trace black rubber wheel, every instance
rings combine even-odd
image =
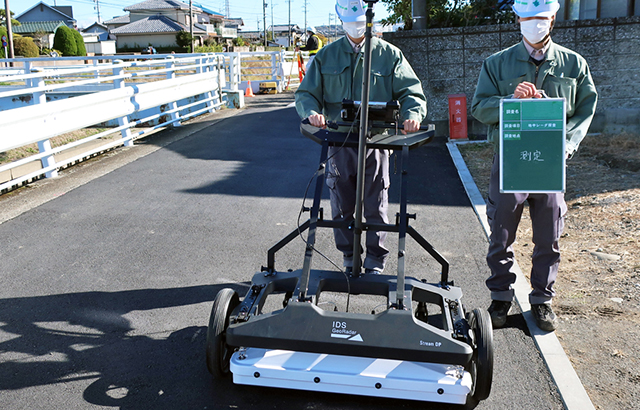
[[[471,373],[473,382],[472,394],[473,398],[479,401],[487,399],[490,394],[492,384],[493,372],[493,330],[489,313],[485,310],[476,308],[472,312],[468,312],[466,316],[473,335],[474,351],[472,360],[467,369]]]
[[[233,354],[234,348],[226,344],[226,330],[229,325],[229,319],[232,312],[240,303],[238,295],[235,291],[229,288],[225,288],[220,291],[215,298],[211,314],[207,331],[206,356],[207,368],[215,379],[225,378],[230,372],[229,366],[231,355]]]

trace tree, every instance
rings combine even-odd
[[[0,24],[4,26],[6,26],[6,9],[0,9]],[[12,26],[20,26],[21,24],[17,19],[16,21],[13,17],[15,13],[11,11],[11,22]]]
[[[176,42],[179,47],[184,48],[190,48],[192,43],[192,37],[190,33],[185,31],[181,31],[176,34]]]
[[[461,27],[515,22],[514,13],[504,0],[426,0],[426,7],[428,11],[427,20],[427,28]],[[404,22],[404,29],[409,30],[413,28],[412,7],[412,0],[381,0],[388,10],[392,12],[389,17],[380,21],[384,24],[390,25]]]
[[[29,58],[32,57],[38,57],[39,53],[39,49],[32,39],[28,37],[17,36],[13,38],[14,49],[15,55]]]
[[[386,19],[381,20],[382,25],[391,25],[400,23],[404,23],[404,30],[411,30],[413,22],[412,15],[412,0],[382,0],[382,2],[390,13]]]
[[[71,29],[72,32],[76,43],[76,56],[86,56],[87,54],[86,48],[83,37],[77,30]]]
[[[35,34],[34,32],[33,39],[34,42],[38,47],[41,53],[43,51],[42,50],[45,46],[49,47],[48,41],[44,41],[47,37],[47,33],[44,30],[38,29]]]
[[[76,31],[66,26],[62,25],[63,26],[58,27],[55,33],[54,40],[53,48],[61,52],[63,56],[73,56],[77,55],[77,48],[75,36],[72,32]]]

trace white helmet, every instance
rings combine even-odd
[[[513,7],[513,9],[516,15],[522,18],[535,17],[551,17],[555,15],[559,9],[560,6],[558,0],[515,0]]]
[[[366,17],[365,13],[367,6],[363,0],[337,0],[336,3],[335,9],[338,16],[343,23],[366,21]]]

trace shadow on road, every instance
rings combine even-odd
[[[201,185],[185,188],[183,192],[201,195],[224,194],[261,197],[302,197],[305,188],[317,169],[320,152],[320,146],[301,135],[299,130],[300,120],[294,108],[269,104],[259,105],[260,109],[250,108],[245,111],[165,147],[190,160],[202,160],[212,162],[204,166],[210,174],[209,181]],[[409,203],[451,206],[468,206],[469,203],[445,144],[446,139],[438,138],[429,144],[411,151],[410,166]],[[399,157],[392,153],[390,161],[392,178],[391,201],[398,201],[400,181]]]
[[[160,334],[138,334],[125,315],[131,312],[177,307],[211,301],[222,287],[230,287],[242,294],[246,291],[245,284],[227,284],[164,289],[151,289],[115,292],[91,292],[5,299],[0,300],[0,329],[12,337],[0,342],[0,351],[5,358],[0,365],[0,391],[18,390],[34,386],[54,385],[66,395],[71,393],[64,388],[73,382],[83,381],[91,382],[82,394],[85,401],[94,405],[115,407],[123,409],[265,409],[269,408],[298,409],[306,408],[381,409],[400,406],[407,409],[424,408],[424,403],[419,403],[363,397],[233,385],[231,379],[214,384],[206,369],[204,357],[206,334],[206,326],[192,326]],[[68,396],[69,404],[78,400]],[[434,409],[451,407],[434,405]]]

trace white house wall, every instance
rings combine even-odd
[[[175,34],[167,34],[127,35],[121,34],[117,36],[117,48],[128,47],[136,47],[136,45],[142,48],[147,47],[149,43],[155,47],[173,47],[177,46]]]

